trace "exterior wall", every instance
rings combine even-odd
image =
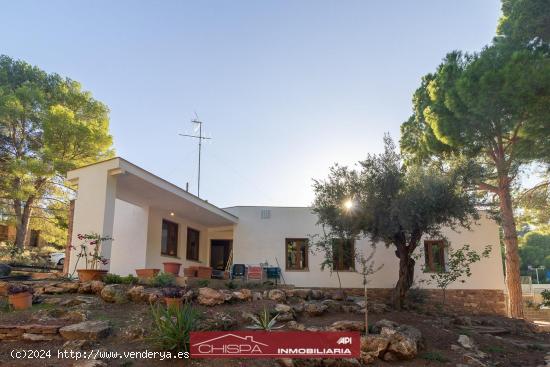
[[[183,268],[190,266],[197,266],[199,265],[208,266],[210,253],[207,227],[187,219],[176,216],[171,216],[169,211],[155,209],[151,209],[149,213],[147,241],[147,248],[146,263],[148,268],[163,268],[163,262],[174,262],[181,263]],[[162,221],[164,219],[173,222],[178,223],[178,237],[177,256],[161,255],[161,243]],[[187,230],[188,226],[200,232],[199,243],[199,261],[186,260],[186,252]]]
[[[320,265],[323,259],[321,254],[309,254],[308,271],[289,271],[285,269],[285,238],[307,238],[311,235],[321,234],[321,229],[316,224],[316,218],[308,208],[267,207],[271,210],[271,219],[260,219],[261,207],[234,207],[224,209],[240,218],[234,233],[234,263],[255,264],[263,262],[280,266],[285,283],[300,287],[339,287],[337,273],[332,273],[327,269],[321,272]],[[490,257],[472,265],[472,276],[463,283],[458,282],[450,286],[450,289],[467,289],[504,290],[504,279],[499,241],[498,225],[484,215],[470,231],[463,229],[458,233],[446,228],[444,232],[451,246],[458,247],[467,244],[480,253],[487,244],[493,248]],[[383,265],[382,269],[370,277],[369,288],[393,288],[397,280],[398,259],[391,248],[387,248],[382,244],[377,244],[374,258],[375,266]],[[359,274],[347,271],[339,273],[343,288],[362,288],[362,280]],[[355,242],[355,248],[366,253],[372,251],[371,243],[366,238]],[[415,272],[416,281],[429,278],[420,270],[424,261],[417,261]],[[423,247],[417,250],[423,259]],[[424,288],[435,288],[430,285],[425,285]]]
[[[113,242],[111,250],[111,255],[109,272],[121,275],[135,274],[135,269],[145,268],[146,264],[146,250],[149,209],[128,203],[116,198],[113,232]]]
[[[77,179],[78,188],[75,203],[72,239],[71,243],[77,250],[71,251],[70,262],[70,273],[72,273],[75,266],[79,269],[84,269],[85,265],[82,260],[77,264],[78,246],[82,242],[77,238],[78,234],[91,233],[97,233],[103,235],[113,236],[113,230],[115,209],[116,187],[116,176],[112,175],[110,169],[117,169],[118,163],[116,159],[89,166],[85,170],[81,170],[75,178],[68,174],[68,180]],[[104,257],[111,258],[111,241],[107,241],[102,244],[101,253]],[[109,265],[103,266],[103,268],[108,269]]]

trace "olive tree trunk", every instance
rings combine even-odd
[[[399,277],[394,290],[393,303],[395,308],[399,310],[402,308],[407,292],[411,287],[413,283],[415,262],[411,257],[411,252],[407,245],[397,247],[396,254],[399,258]]]

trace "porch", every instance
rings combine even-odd
[[[101,255],[110,259],[110,263],[103,267],[110,272],[122,275],[135,274],[135,269],[148,268],[163,269],[163,262],[173,262],[181,264],[183,269],[190,266],[206,266],[223,269],[227,264],[233,238],[233,229],[238,221],[237,217],[144,170],[121,158],[115,158],[68,172],[68,179],[77,186],[77,197],[75,201],[72,228],[70,236],[72,245],[79,245],[78,233],[97,233],[113,237],[113,241],[104,242]],[[73,272],[77,259],[75,250],[69,257],[69,272]],[[85,264],[81,261],[76,268],[84,268]]]

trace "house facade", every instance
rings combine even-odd
[[[112,236],[114,240],[102,244],[102,255],[111,259],[106,267],[110,272],[122,275],[133,274],[136,268],[163,268],[163,262],[180,262],[183,268],[200,265],[222,270],[227,269],[228,263],[254,265],[267,264],[281,268],[281,283],[298,287],[336,288],[341,286],[352,289],[362,289],[362,278],[355,270],[354,252],[370,253],[374,249],[368,238],[351,242],[335,241],[338,251],[333,271],[320,269],[324,254],[314,252],[309,246],[309,237],[322,234],[315,215],[306,207],[284,207],[238,206],[221,209],[121,158],[108,160],[68,172],[68,179],[78,187],[72,218],[72,245],[78,244],[77,234],[93,232]],[[474,312],[505,313],[504,292],[505,288],[500,246],[498,225],[482,212],[481,218],[470,230],[464,229],[457,231],[443,228],[445,240],[438,238],[426,238],[418,250],[419,259],[415,271],[415,281],[425,289],[428,298],[440,297],[434,285],[422,282],[429,279],[429,271],[445,267],[448,246],[457,247],[468,244],[480,254],[487,245],[493,247],[490,256],[472,265],[472,276],[452,285],[447,293],[450,307],[465,308]],[[382,268],[370,277],[369,296],[387,300],[397,280],[398,259],[393,249],[376,243],[373,261]],[[68,267],[70,273],[75,268],[84,268],[84,264],[78,264],[76,254],[72,251]]]

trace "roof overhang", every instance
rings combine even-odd
[[[120,157],[116,157],[109,160],[82,167],[68,172],[67,178],[72,184],[77,184],[80,177],[87,174],[97,174],[97,172],[105,172],[109,175],[116,176],[116,197],[136,205],[149,207],[169,211],[180,217],[209,226],[225,226],[232,225],[238,222],[238,218],[231,214],[175,185],[143,169]]]

